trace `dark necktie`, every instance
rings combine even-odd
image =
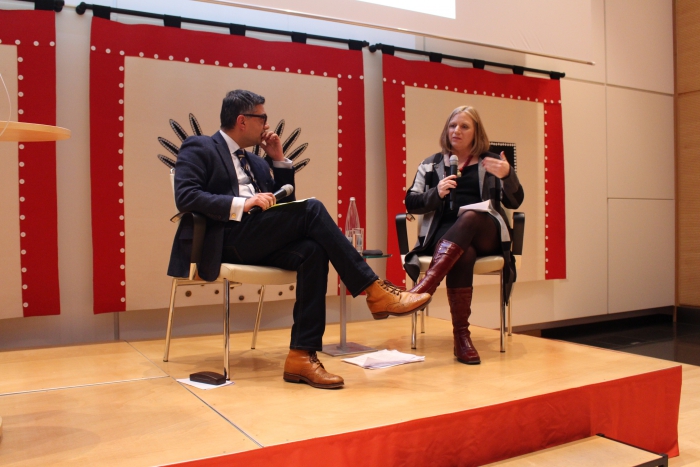
[[[239,148],[234,154],[239,158],[239,161],[243,170],[250,180],[250,182],[253,186],[256,193],[260,193],[261,190],[250,168],[246,154],[244,150]]]

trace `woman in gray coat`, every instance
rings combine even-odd
[[[420,273],[418,255],[434,255],[425,277],[410,291],[416,293],[434,293],[442,279],[447,277],[447,292],[453,324],[454,354],[461,363],[480,364],[480,358],[470,338],[469,323],[471,308],[473,269],[478,256],[504,254],[504,280],[507,292],[515,279],[515,266],[510,254],[510,225],[501,205],[511,209],[517,208],[523,201],[524,193],[514,169],[508,163],[503,152],[499,155],[488,152],[490,143],[478,113],[473,107],[462,106],[455,109],[447,119],[440,138],[441,152],[433,155],[421,162],[413,183],[404,198],[408,213],[423,215],[418,244],[405,258],[405,269],[415,281]],[[457,175],[449,175],[450,156],[457,156],[459,170]],[[451,210],[449,195],[454,189],[456,197]],[[466,206],[461,212],[458,208]]]

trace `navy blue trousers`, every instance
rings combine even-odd
[[[376,275],[347,240],[322,203],[314,198],[303,202],[281,205],[257,214],[245,215],[241,222],[229,221],[225,228],[223,261],[228,263],[272,266],[297,272],[296,301],[294,306],[290,348],[313,351],[321,350],[326,317],[325,297],[327,289],[328,261],[332,264],[353,296],[357,296],[377,279]]]

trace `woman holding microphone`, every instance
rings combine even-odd
[[[412,185],[405,197],[406,212],[413,214],[423,214],[418,243],[405,259],[405,269],[415,282],[420,272],[418,256],[432,255],[433,259],[425,276],[410,292],[433,294],[443,278],[447,277],[447,293],[453,325],[454,354],[461,363],[480,364],[480,358],[470,338],[469,319],[471,312],[473,269],[477,256],[504,255],[504,281],[511,283],[515,280],[515,266],[510,253],[510,225],[501,205],[512,210],[519,207],[524,197],[523,189],[514,170],[506,160],[504,153],[499,155],[488,152],[490,143],[478,113],[473,107],[462,106],[453,110],[446,122],[440,137],[441,151],[423,160],[419,166]],[[450,175],[450,158],[458,168],[457,175]],[[459,207],[466,207],[461,213]]]

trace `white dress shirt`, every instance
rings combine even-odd
[[[231,155],[234,167],[236,171],[239,187],[239,196],[233,198],[230,213],[230,220],[241,221],[244,213],[244,207],[246,199],[253,197],[256,193],[253,185],[250,179],[243,169],[239,159],[235,153],[240,147],[237,143],[224,132],[220,129],[219,132],[226,142]],[[293,162],[286,157],[284,161],[273,161],[273,166],[279,168],[284,168],[293,169]]]

